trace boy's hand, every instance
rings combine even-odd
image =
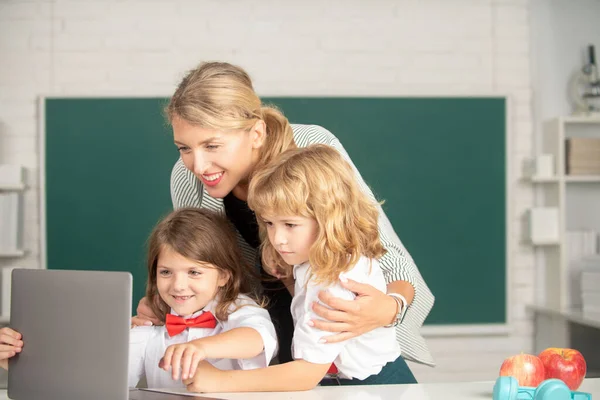
[[[159,363],[159,367],[167,371],[171,370],[173,380],[179,380],[179,371],[181,367],[181,379],[184,380],[189,378],[195,375],[198,363],[206,358],[206,353],[201,345],[189,342],[180,344],[172,345],[167,348],[163,357]]]
[[[188,391],[193,392],[224,392],[228,391],[225,386],[227,378],[223,371],[215,367],[206,361],[201,361],[198,366],[196,373],[189,378],[182,381],[186,386]]]
[[[22,352],[23,343],[21,334],[8,327],[0,328],[0,367],[8,370],[8,359],[12,357],[16,354]]]
[[[143,297],[139,303],[136,311],[138,315],[131,318],[131,322],[132,328],[136,326],[144,326],[159,325],[163,325],[163,322],[158,319],[150,307],[149,301],[147,297]]]

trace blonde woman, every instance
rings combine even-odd
[[[171,98],[165,112],[173,129],[174,141],[181,156],[173,168],[171,179],[171,194],[174,207],[201,207],[224,213],[238,230],[243,254],[261,268],[257,218],[247,205],[248,188],[254,173],[288,149],[320,143],[332,146],[353,166],[346,151],[335,136],[320,126],[290,125],[284,115],[276,109],[263,104],[255,92],[249,75],[241,68],[227,63],[211,62],[201,64],[185,76]],[[342,300],[324,292],[318,296],[322,304],[315,304],[313,309],[320,318],[313,321],[316,327],[324,331],[322,340],[328,343],[337,343],[382,327],[394,331],[405,359],[433,366],[433,360],[419,331],[435,300],[413,261],[394,232],[385,215],[381,211],[378,232],[386,253],[378,260],[387,283],[386,294],[367,284],[363,284],[349,280],[343,287],[359,295],[353,300]],[[272,283],[265,281],[263,285],[270,302],[270,313],[277,330],[280,351],[278,357],[280,363],[292,360],[291,343],[294,329],[290,311],[291,297],[282,282]],[[142,299],[138,308],[138,316],[132,320],[137,324],[156,322],[149,306],[150,299]],[[356,181],[367,196],[374,199],[373,194],[363,180],[357,170],[353,167]],[[384,367],[384,373],[388,368],[410,370],[400,357],[399,362]]]

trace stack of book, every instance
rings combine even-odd
[[[565,148],[566,155],[565,159],[566,171],[565,171],[567,175],[600,175],[600,138],[591,138],[579,137],[566,139]]]
[[[570,230],[566,232],[567,259],[569,264],[576,262],[584,258],[598,254],[598,232],[591,229],[587,229],[583,230]]]
[[[595,257],[598,253],[598,231],[589,230],[570,230],[566,232],[566,248],[569,276],[570,306],[575,309],[582,309],[582,288],[581,284],[582,262],[590,257]]]
[[[600,321],[600,255],[588,257],[580,261],[581,275],[581,299],[583,316],[586,318]]]

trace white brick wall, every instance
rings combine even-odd
[[[510,242],[514,250],[510,257],[512,331],[509,336],[433,338],[428,341],[439,365],[435,369],[411,365],[421,382],[494,379],[504,358],[520,351],[531,351],[531,325],[523,305],[533,299],[534,258],[531,248],[518,244],[519,216],[533,201],[532,187],[518,182],[521,162],[532,153],[532,129],[528,0],[373,0],[307,0],[300,2],[264,1],[132,0],[126,1],[0,0],[0,162],[25,164],[30,175],[26,211],[26,246],[30,254],[22,259],[10,260],[11,265],[38,265],[39,244],[37,119],[36,100],[39,95],[170,95],[183,72],[203,60],[221,59],[240,64],[250,72],[261,95],[331,94],[336,95],[507,94],[511,105],[510,131],[512,135],[510,178],[511,191]]]

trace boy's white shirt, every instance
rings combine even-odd
[[[215,329],[199,328],[187,328],[181,333],[172,337],[169,336],[165,326],[141,326],[131,329],[130,334],[128,381],[129,387],[135,387],[139,382],[142,376],[146,376],[148,388],[186,388],[181,380],[172,380],[171,373],[159,368],[158,364],[168,346],[175,344],[185,343],[200,338],[212,336],[235,328],[246,327],[252,328],[259,332],[263,340],[264,348],[262,353],[250,359],[206,359],[209,363],[222,370],[266,368],[277,351],[277,342],[276,333],[268,311],[260,307],[252,300],[246,296],[241,295],[230,309],[231,310],[240,305],[244,305],[230,314],[227,321],[218,320]],[[204,312],[209,311],[215,314],[216,301],[212,300],[204,309],[193,314],[190,318],[196,317]],[[175,314],[171,309],[171,313]]]
[[[400,347],[396,339],[395,329],[382,327],[340,343],[319,343],[320,338],[333,334],[310,326],[306,323],[312,319],[322,319],[312,311],[312,302],[319,302],[318,293],[324,289],[336,297],[349,300],[353,300],[356,296],[353,292],[343,288],[339,282],[332,285],[316,284],[311,277],[311,265],[307,262],[302,264],[294,266],[295,290],[291,306],[291,311],[295,325],[292,349],[294,360],[302,359],[312,363],[325,364],[334,362],[342,378],[354,378],[362,380],[369,376],[378,374],[386,363],[396,360],[401,354]],[[377,260],[361,257],[351,270],[341,274],[347,278],[363,283],[369,284],[386,294],[386,282]]]

